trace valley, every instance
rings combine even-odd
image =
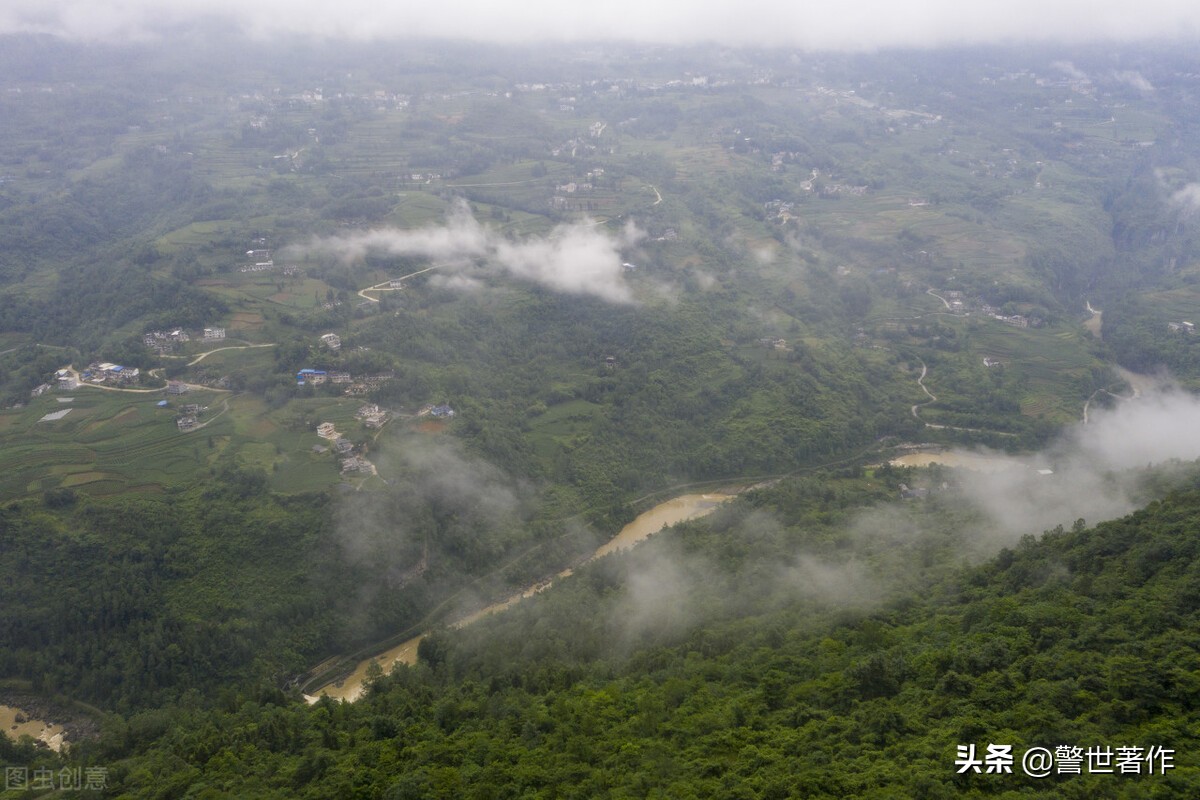
[[[85,44],[28,31],[0,36],[0,679],[94,720],[59,751],[60,732],[4,705],[0,761],[19,770],[104,769],[110,785],[88,797],[588,797],[1195,796],[1196,571],[1200,270],[1196,54],[1183,44],[1001,46],[849,52],[721,45],[389,43],[233,35],[201,27],[190,38]],[[1116,782],[1089,773],[991,783],[954,771],[956,746],[985,742],[1173,747],[1173,772]]]

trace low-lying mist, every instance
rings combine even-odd
[[[1091,416],[1089,425],[1072,427],[1041,453],[1019,456],[971,450],[972,461],[988,469],[879,467],[873,477],[849,480],[801,476],[752,492],[702,520],[682,525],[673,534],[656,536],[631,550],[594,561],[544,595],[465,630],[473,643],[462,656],[480,663],[512,663],[545,658],[591,659],[626,656],[647,645],[679,642],[692,635],[707,636],[714,622],[741,619],[785,606],[796,608],[797,620],[879,609],[899,597],[919,595],[951,577],[965,564],[980,562],[1027,537],[1083,519],[1093,524],[1125,514],[1193,476],[1200,451],[1200,400],[1177,389],[1163,388]],[[493,540],[519,521],[532,496],[494,468],[440,443],[426,451],[407,451],[396,465],[404,476],[395,496],[345,515],[340,526],[347,550],[366,560],[387,559],[390,546],[407,547],[411,564],[413,532],[442,518],[453,519],[461,548],[476,540]],[[1069,581],[1069,568],[1053,564],[1048,574]],[[908,499],[900,499],[900,482],[911,489]],[[952,450],[939,457],[952,464],[957,454]]]
[[[963,565],[993,557],[1000,549],[1059,526],[1071,528],[1080,518],[1091,524],[1123,516],[1188,478],[1200,453],[1200,400],[1175,388],[1164,387],[1091,416],[1090,424],[1072,427],[1042,453],[1020,456],[972,450],[972,463],[985,462],[986,469],[934,468],[900,475],[912,491],[908,500],[892,499],[855,510],[850,500],[840,512],[835,491],[807,478],[808,503],[786,500],[769,489],[671,537],[660,537],[625,557],[620,597],[609,617],[609,641],[619,649],[679,637],[703,621],[751,613],[796,600],[820,609],[867,610],[903,594],[918,593]],[[889,479],[886,468],[877,477],[876,489]],[[952,450],[941,458],[952,464],[957,454]]]
[[[592,296],[613,303],[631,303],[635,299],[624,279],[622,252],[633,247],[645,235],[631,222],[615,235],[593,223],[585,222],[557,225],[547,236],[530,236],[514,241],[476,220],[465,203],[458,203],[451,211],[445,224],[415,229],[386,228],[338,237],[316,238],[305,245],[288,248],[285,252],[294,255],[333,257],[345,263],[359,261],[371,253],[424,257],[437,261],[440,275],[461,273],[478,263],[489,269],[563,293]],[[475,288],[478,284],[467,276],[445,284],[451,288]]]
[[[352,494],[342,497],[335,518],[335,535],[345,563],[363,576],[359,593],[352,603],[355,629],[363,634],[372,629],[386,630],[401,619],[411,623],[423,604],[438,596],[438,586],[458,586],[470,575],[483,572],[529,535],[526,524],[533,501],[533,491],[488,462],[467,453],[453,441],[412,435],[395,442],[392,448],[374,457],[380,475],[390,484],[386,490]]]

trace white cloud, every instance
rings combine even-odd
[[[1039,532],[1083,517],[1093,523],[1127,514],[1143,501],[1140,468],[1177,461],[1186,462],[1200,458],[1200,399],[1167,384],[1108,410],[1093,411],[1088,425],[1078,425],[1068,430],[1060,441],[1043,453],[1021,456],[987,453],[988,471],[963,471],[959,476],[964,497],[985,514],[990,524],[977,531],[981,552],[987,553],[998,543],[1008,543],[1020,535]],[[1040,474],[1038,470],[1052,469],[1051,474]]]
[[[1126,70],[1128,71],[1117,71],[1113,73],[1113,77],[1119,81],[1125,83],[1130,86],[1145,94],[1149,94],[1155,92],[1155,88],[1139,71]]]
[[[1171,201],[1185,211],[1190,212],[1200,211],[1200,183],[1193,182],[1174,192],[1171,196]]]
[[[347,236],[315,239],[308,244],[292,249],[319,255],[333,256],[347,262],[361,259],[369,252],[421,256],[442,262],[442,274],[467,266],[475,260],[519,279],[531,281],[558,292],[594,296],[613,303],[633,302],[632,293],[623,279],[621,251],[636,244],[643,234],[631,223],[615,236],[589,222],[558,225],[548,236],[512,241],[475,220],[465,205],[458,205],[451,214],[446,225],[412,229],[383,229]],[[443,279],[443,285],[453,288],[468,288],[468,282]]]

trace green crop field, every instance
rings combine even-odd
[[[319,455],[311,451],[314,444],[326,444],[315,433],[316,422],[333,421],[339,432],[356,441],[367,440],[367,433],[354,415],[362,401],[342,398],[300,399],[272,412],[256,397],[209,391],[195,391],[170,399],[167,407],[157,407],[161,394],[137,394],[82,387],[69,395],[73,402],[59,404],[57,396],[43,396],[22,409],[0,411],[0,491],[11,497],[58,487],[73,488],[91,494],[107,494],[117,491],[156,491],[193,482],[205,472],[223,462],[264,470],[279,491],[322,490],[338,480],[337,461],[331,453]],[[175,422],[181,406],[194,403],[206,409],[198,415],[202,428],[180,432]],[[210,357],[248,362],[263,358],[264,350],[228,351]],[[69,409],[69,413],[56,421],[39,422],[44,415]]]

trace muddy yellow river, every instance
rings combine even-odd
[[[8,706],[0,705],[0,731],[14,741],[18,740],[21,736],[28,735],[34,739],[44,742],[48,747],[56,752],[60,752],[66,744],[64,729],[60,726],[47,723],[40,720],[29,719],[27,715],[20,709]]]
[[[589,557],[589,561],[617,551],[631,547],[667,526],[706,515],[734,496],[725,494],[693,494],[678,497],[660,504],[640,515],[625,527],[611,540],[600,547]],[[323,687],[314,695],[305,697],[311,703],[316,702],[322,695],[351,702],[357,700],[362,694],[368,670],[376,662],[386,674],[398,664],[416,664],[417,650],[424,635],[419,635],[377,656],[359,663],[351,674],[340,682]],[[466,626],[484,617],[507,608],[549,587],[554,581],[548,580],[528,587],[519,593],[458,620],[451,626],[457,628]],[[572,571],[568,569],[558,574],[555,580],[569,576]]]

